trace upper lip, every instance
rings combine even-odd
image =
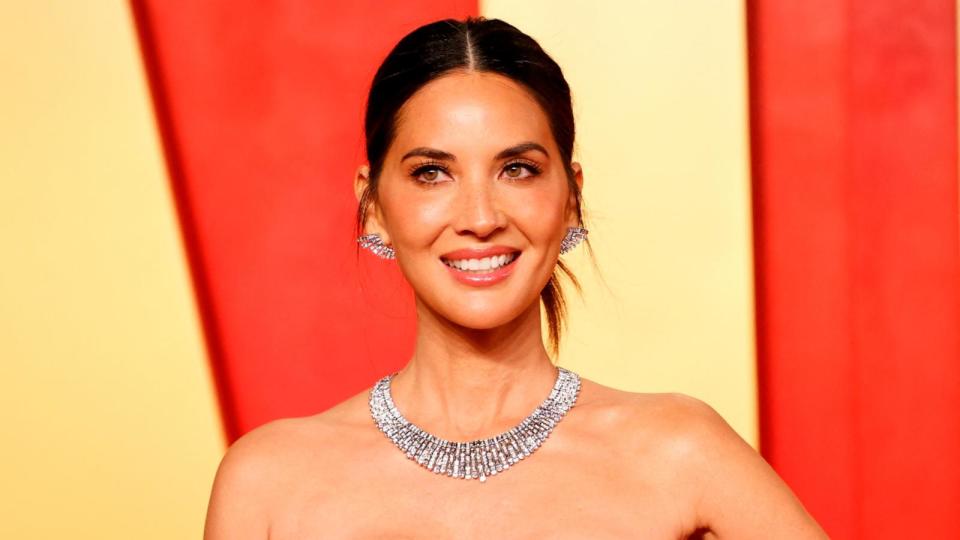
[[[468,248],[460,249],[443,254],[441,258],[448,260],[478,259],[517,252],[521,250],[507,246],[499,245],[479,248]]]

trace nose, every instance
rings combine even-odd
[[[453,208],[454,215],[453,219],[454,227],[458,234],[466,234],[471,233],[481,238],[485,238],[506,226],[506,216],[500,206],[496,191],[495,181],[485,177],[463,178],[458,185],[458,190]]]

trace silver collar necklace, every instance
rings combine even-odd
[[[410,422],[397,410],[390,393],[390,383],[396,372],[381,378],[371,389],[369,402],[371,414],[378,427],[409,458],[435,473],[462,479],[479,479],[482,483],[489,477],[503,471],[533,453],[547,438],[554,427],[575,403],[581,386],[580,376],[569,370],[558,366],[558,377],[550,395],[526,418],[514,428],[491,438],[464,442],[449,441],[429,434]]]

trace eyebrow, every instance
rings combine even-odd
[[[498,153],[494,158],[498,160],[513,157],[524,153],[531,150],[535,150],[541,152],[549,158],[549,154],[543,146],[535,142],[527,141],[505,149]],[[411,150],[405,154],[401,159],[401,162],[411,157],[420,156],[440,160],[457,161],[453,154],[437,149],[426,147],[419,147]]]

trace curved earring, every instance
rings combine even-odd
[[[395,259],[395,250],[391,247],[384,244],[378,233],[371,233],[359,236],[356,241],[360,243],[361,247],[368,249],[380,258],[389,259]]]
[[[581,227],[568,227],[567,233],[561,242],[560,254],[564,254],[570,251],[575,247],[587,236],[588,230]]]

